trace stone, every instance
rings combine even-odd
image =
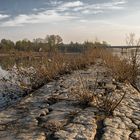
[[[43,109],[39,111],[39,113],[40,111],[39,116],[46,116],[49,112],[50,111],[46,108],[47,109]]]
[[[125,140],[129,139],[129,135],[131,134],[131,131],[123,129],[118,129],[111,127],[107,127],[107,129],[106,127],[104,131],[106,132],[103,134],[103,136],[101,140]]]
[[[105,86],[105,88],[109,89],[113,91],[116,89],[116,85],[115,85],[111,83],[107,83]]]
[[[74,138],[77,134],[78,133],[69,133],[68,131],[62,130],[60,130],[56,132],[55,131],[54,138],[61,140],[73,140]]]
[[[0,131],[4,131],[6,129],[6,125],[0,124]]]
[[[139,140],[140,138],[140,131],[138,130],[134,132],[129,136],[135,140]]]
[[[97,124],[93,125],[85,125],[79,124],[71,123],[65,127],[64,130],[70,133],[76,133],[76,137],[75,135],[74,139],[78,138],[77,139],[79,138],[77,137],[82,137],[82,139],[93,140],[96,134],[96,130],[97,126],[94,126]]]
[[[72,122],[75,123],[86,125],[92,125],[96,124],[96,122],[95,117],[96,117],[94,113],[95,112],[93,112],[89,110],[91,109],[82,111],[78,114],[76,116],[73,120]]]
[[[120,124],[121,126],[122,122],[120,118],[118,117],[114,117],[116,118],[107,118],[104,120],[104,124],[105,126],[109,126],[114,128],[118,128]]]

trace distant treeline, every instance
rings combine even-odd
[[[40,38],[33,39],[33,41],[31,41],[27,39],[20,40],[14,43],[13,41],[5,39],[2,39],[0,43],[0,52],[6,52],[23,51],[27,51],[42,52],[46,52],[51,51],[58,50],[62,52],[70,52],[68,53],[75,52],[83,52],[85,49],[93,47],[104,47],[109,45],[104,41],[102,42],[97,41],[93,42],[86,41],[83,43],[74,43],[72,42],[68,44],[64,44],[63,41],[63,39],[58,35],[47,35],[44,39]]]

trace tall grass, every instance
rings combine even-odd
[[[21,63],[16,63],[14,70],[9,68],[9,72],[11,73],[10,79],[5,79],[12,82],[13,80],[11,79],[16,77],[16,84],[25,90],[26,90],[29,92],[38,88],[43,85],[47,82],[52,80],[63,74],[72,73],[70,72],[77,69],[81,69],[86,67],[89,65],[94,63],[97,56],[96,50],[97,49],[93,49],[91,54],[91,51],[85,51],[84,53],[72,54],[67,54],[61,53],[57,51],[51,52],[51,54],[45,53],[35,54],[31,52],[25,54],[19,53],[21,54],[15,54],[15,57],[23,59],[28,57],[28,59],[35,60],[37,57],[37,60],[35,61],[26,61],[26,64],[21,61],[19,62]],[[95,53],[96,55],[92,55]]]
[[[135,86],[136,84],[136,80],[139,73],[140,64],[136,57],[134,58],[132,57],[131,59],[123,58],[118,57],[120,56],[114,55],[109,51],[111,50],[102,50],[100,53],[100,58],[102,58],[107,66],[112,70],[112,73],[115,79],[121,82],[127,81],[133,85]],[[135,60],[135,61],[132,60],[136,59]]]
[[[27,54],[23,53],[25,54],[19,53],[21,54],[15,54],[15,56],[19,57],[19,55],[23,58],[22,56],[27,57],[32,60],[37,58],[37,61],[29,61],[31,62],[27,64],[21,63],[17,63],[16,68],[17,66],[17,70],[16,73],[17,77],[20,77],[20,81],[22,81],[22,85],[27,88],[32,89],[36,89],[44,84],[49,81],[63,74],[69,73],[74,70],[79,69],[85,68],[89,65],[94,64],[97,58],[101,58],[105,63],[112,71],[114,78],[121,82],[128,81],[133,84],[135,84],[136,78],[138,74],[139,69],[138,64],[133,65],[133,62],[126,59],[121,59],[117,56],[114,56],[109,49],[105,48],[94,48],[86,50],[84,53],[72,54],[64,54],[57,51],[53,52],[51,52],[51,55],[46,53],[41,53],[35,54],[31,52]],[[24,79],[25,77],[29,77],[30,84],[27,85],[22,78]],[[33,71],[29,71],[26,67],[31,67],[35,70]]]
[[[121,82],[127,81],[131,83],[133,83],[133,79],[137,77],[137,74],[133,67],[133,63],[132,63],[126,59],[121,59],[117,56],[115,56],[106,48],[94,48],[86,50],[84,53],[76,54],[63,54],[56,51],[49,54],[39,55],[39,58],[37,63],[32,63],[31,66],[34,70],[25,69],[23,65],[19,65],[17,66],[16,75],[17,85],[24,89],[27,93],[35,90],[47,83],[47,82],[59,77],[60,75],[70,73],[74,70],[77,70],[85,68],[90,65],[94,64],[97,58],[98,59],[99,58],[103,60],[104,64],[112,70],[112,74],[115,79]],[[88,89],[84,82],[85,82],[79,74],[79,82],[80,80],[82,86],[81,88],[81,92],[74,93],[76,98],[80,103],[81,104],[88,106],[91,102],[95,102],[95,105],[99,108],[103,109],[108,113],[106,114],[111,114],[120,103],[123,99],[126,93],[125,93],[116,100],[113,96],[115,95],[111,94],[105,94],[100,97],[95,94]],[[34,57],[34,54],[30,53],[30,57]],[[137,71],[138,71],[138,67],[135,67]],[[28,83],[26,79],[27,77],[29,82]]]

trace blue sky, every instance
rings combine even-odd
[[[40,37],[44,38],[46,34],[57,34],[61,35],[65,42],[75,41],[82,42],[86,40],[93,41],[97,38],[101,41],[104,40],[113,45],[120,45],[125,44],[125,35],[132,32],[136,33],[136,35],[140,36],[140,1],[138,0],[74,0],[15,0],[0,0],[0,39],[4,38],[11,39],[15,41],[21,39],[28,38],[32,40],[34,38]]]

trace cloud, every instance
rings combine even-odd
[[[111,2],[102,3],[92,4],[83,4],[83,6],[77,7],[74,8],[73,11],[90,11],[88,12],[83,12],[84,13],[89,13],[89,12],[93,13],[100,13],[101,11],[104,12],[102,11],[113,10],[119,10],[124,9],[124,4],[128,3],[127,2],[126,0],[114,0]],[[100,12],[98,12],[99,9]],[[92,12],[93,11],[95,12]]]
[[[60,6],[67,8],[77,7],[85,5],[84,4],[84,3],[80,1],[76,1],[74,2],[69,2],[65,3],[62,5]]]
[[[121,10],[125,8],[125,4],[128,2],[125,0],[112,0],[111,2],[101,3],[94,4],[93,2],[93,4],[85,3],[81,1],[70,2],[66,2],[62,3],[56,7],[56,10],[59,11],[63,12],[68,11],[71,13],[75,12],[73,13],[75,14],[79,13],[82,14],[80,13],[85,14],[96,14],[103,13],[108,10]]]
[[[62,3],[59,5],[55,7],[58,12],[60,12],[60,11],[64,13],[65,12],[67,12],[68,14],[68,10],[70,15],[71,14],[72,14],[76,15],[81,16],[81,14],[86,15],[94,15],[103,13],[110,10],[123,10],[125,8],[125,4],[128,2],[125,0],[112,0],[111,2],[101,3],[93,4],[95,3],[91,4],[93,3],[88,4],[90,3],[85,3],[81,1],[70,2],[66,2]]]
[[[62,1],[54,0],[55,1],[50,0],[50,4],[53,6],[54,6],[64,3]],[[48,4],[47,2],[46,4]]]
[[[95,15],[100,13],[104,13],[103,12],[102,10],[91,10],[93,11],[89,10],[82,10],[81,13],[84,14],[95,14]]]
[[[127,0],[113,0],[114,4],[117,5],[122,4],[126,4],[127,2]]]
[[[13,18],[9,19],[8,20],[1,23],[0,26],[22,26],[25,24],[45,23],[49,23],[61,21],[69,21],[75,19],[85,18],[85,15],[89,16],[90,15],[94,15],[103,13],[107,11],[114,10],[121,10],[125,8],[125,4],[128,2],[125,0],[113,0],[110,2],[93,4],[85,3],[79,0],[78,1],[68,2],[64,2],[56,0],[54,1],[50,1],[50,5],[49,9],[51,10],[47,10],[48,8],[49,7],[43,8],[36,9],[38,8],[36,8],[32,9],[33,14],[22,14],[18,15]],[[0,13],[0,19],[6,18],[10,16],[8,15],[1,15]]]
[[[77,1],[73,2],[66,2],[62,4],[57,7],[56,6],[57,10],[62,11],[71,10],[72,8],[81,7],[79,6],[84,6],[84,3],[80,1]]]
[[[75,18],[77,17],[66,15],[62,15],[58,13],[54,10],[45,10],[47,11],[40,12],[36,14],[32,14],[28,15],[23,14],[19,15],[14,18],[2,23],[0,26],[1,26],[5,27],[4,26],[8,27],[13,26],[23,26],[25,24],[43,23],[49,23],[61,21],[65,21],[70,20]]]
[[[2,14],[0,14],[0,20],[10,17],[10,15]]]

